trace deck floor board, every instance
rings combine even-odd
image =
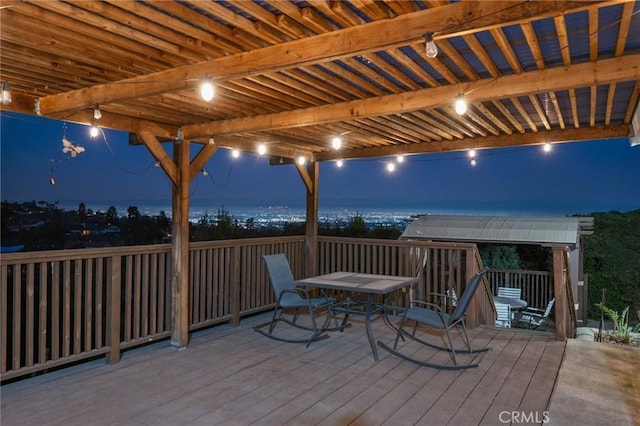
[[[524,410],[543,413],[547,408],[566,345],[547,334],[482,326],[469,331],[473,347],[492,347],[490,351],[476,355],[459,353],[459,362],[479,361],[479,368],[460,371],[446,371],[420,367],[400,359],[379,348],[380,361],[374,362],[362,320],[356,317],[344,332],[330,332],[330,338],[312,343],[310,347],[275,341],[253,331],[252,326],[268,320],[268,314],[246,319],[238,328],[225,324],[193,333],[187,350],[176,350],[166,340],[126,351],[118,364],[109,365],[102,359],[2,385],[2,425],[129,425],[215,424],[220,425],[300,425],[499,424],[499,412]],[[424,360],[443,363],[452,362],[448,353],[420,347],[414,343],[400,342],[402,350]],[[380,319],[373,323],[375,338],[392,345],[395,335]],[[420,330],[422,336],[436,343],[442,341],[440,336]],[[456,337],[457,346],[463,343]]]

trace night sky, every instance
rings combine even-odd
[[[556,144],[550,153],[544,153],[540,146],[478,150],[476,167],[472,167],[466,152],[406,156],[404,163],[398,164],[394,173],[386,172],[387,158],[347,161],[339,169],[332,161],[320,164],[320,209],[327,207],[419,209],[423,213],[444,211],[462,213],[489,212],[507,214],[573,214],[615,210],[626,211],[640,208],[640,146],[631,147],[627,138],[609,140]],[[126,133],[107,130],[95,140],[89,137],[87,127],[57,121],[19,114],[2,112],[1,120],[1,199],[11,201],[42,201],[68,203],[83,201],[91,208],[91,203],[122,204],[145,201],[154,201],[171,205],[171,183],[144,146],[129,146]],[[205,166],[209,176],[198,176],[191,185],[192,202],[205,201],[213,206],[249,204],[274,205],[305,205],[305,189],[294,165],[269,166],[268,158],[242,152],[239,159],[233,159],[229,150],[219,149]],[[62,152],[62,134],[75,145],[84,147],[85,151],[72,158]],[[192,156],[198,152],[198,146],[192,143]]]

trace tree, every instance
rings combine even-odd
[[[86,221],[87,215],[87,211],[86,206],[84,202],[80,202],[78,208],[78,217],[81,223],[87,222]]]
[[[520,259],[517,252],[517,247],[513,245],[498,245],[492,244],[481,246],[479,249],[484,266],[497,269],[521,269],[520,263]]]
[[[115,206],[111,206],[107,209],[106,216],[106,220],[108,224],[113,225],[117,224],[118,222],[118,218],[117,211]]]

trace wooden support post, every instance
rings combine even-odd
[[[553,247],[553,254],[554,280],[554,292],[555,302],[554,306],[555,312],[556,334],[556,340],[561,341],[566,340],[567,334],[567,305],[564,260],[564,252],[565,248],[561,247]]]
[[[474,328],[479,324],[479,320],[481,309],[481,299],[483,296],[480,288],[475,294],[467,310],[467,318],[466,323],[469,328]],[[467,249],[466,252],[466,284],[470,281],[476,272],[478,272],[475,261],[474,250],[472,249]]]
[[[305,277],[318,275],[318,195],[319,173],[319,166],[318,162],[313,161],[308,163],[306,168],[296,163],[296,166],[306,188],[306,229],[305,252]]]
[[[188,279],[189,271],[189,194],[190,172],[189,162],[190,158],[188,141],[184,140],[174,144],[174,160],[178,170],[177,184],[173,185],[172,197],[173,217],[172,229],[173,233],[171,290],[172,296],[172,323],[171,346],[182,349],[187,348],[188,342],[189,318],[189,283]]]
[[[233,317],[231,321],[231,326],[239,326],[240,322],[241,304],[240,298],[241,296],[240,269],[240,248],[234,245],[231,249],[230,260],[227,266],[231,269],[230,280],[232,286],[231,290]]]
[[[107,343],[110,349],[107,355],[107,362],[110,364],[118,363],[121,357],[120,350],[120,342],[121,338],[120,334],[121,316],[121,257],[118,255],[114,255],[109,260],[108,266],[110,279],[107,282],[107,330]]]

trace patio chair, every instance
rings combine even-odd
[[[480,285],[488,267],[473,276],[462,295],[459,299],[457,305],[451,314],[446,314],[446,308],[438,304],[421,301],[412,301],[404,313],[400,323],[393,348],[380,341],[377,342],[380,347],[401,358],[421,366],[449,370],[465,369],[478,367],[478,363],[461,365],[457,362],[456,352],[463,352],[473,354],[488,351],[490,348],[472,349],[466,330],[465,321],[465,314],[477,289]],[[436,364],[422,361],[404,354],[396,349],[402,336],[407,336],[417,342],[432,348],[449,352],[453,360],[453,365]],[[416,329],[419,324],[438,329],[444,330],[447,346],[436,345],[416,337]],[[456,328],[459,334],[463,336],[467,349],[456,349],[453,345],[450,330]],[[405,331],[405,326],[411,320],[414,324],[412,332]]]
[[[530,307],[517,314],[516,317],[517,325],[524,328],[533,329],[539,328],[545,325],[548,320],[550,314],[554,304],[555,299],[551,299],[548,303],[545,309],[532,308]]]
[[[311,298],[305,289],[298,287],[294,284],[294,278],[288,260],[284,254],[275,254],[271,255],[263,255],[263,259],[267,267],[272,287],[276,297],[276,304],[271,321],[254,327],[254,330],[265,336],[276,340],[293,343],[306,343],[306,348],[314,341],[330,337],[323,333],[327,328],[331,313],[329,307],[333,300],[327,296]],[[279,322],[283,322],[297,328],[310,331],[309,336],[301,339],[294,339],[277,336],[273,334],[274,330]],[[310,315],[311,326],[298,324],[299,314],[301,310]],[[318,327],[316,320],[317,313],[324,309],[327,313],[322,326]]]
[[[522,290],[519,288],[499,287],[498,290],[498,296],[511,298],[512,299],[521,299],[521,294]]]
[[[495,325],[501,327],[510,328],[512,319],[511,308],[509,304],[500,303],[495,301],[496,314],[496,318]]]

